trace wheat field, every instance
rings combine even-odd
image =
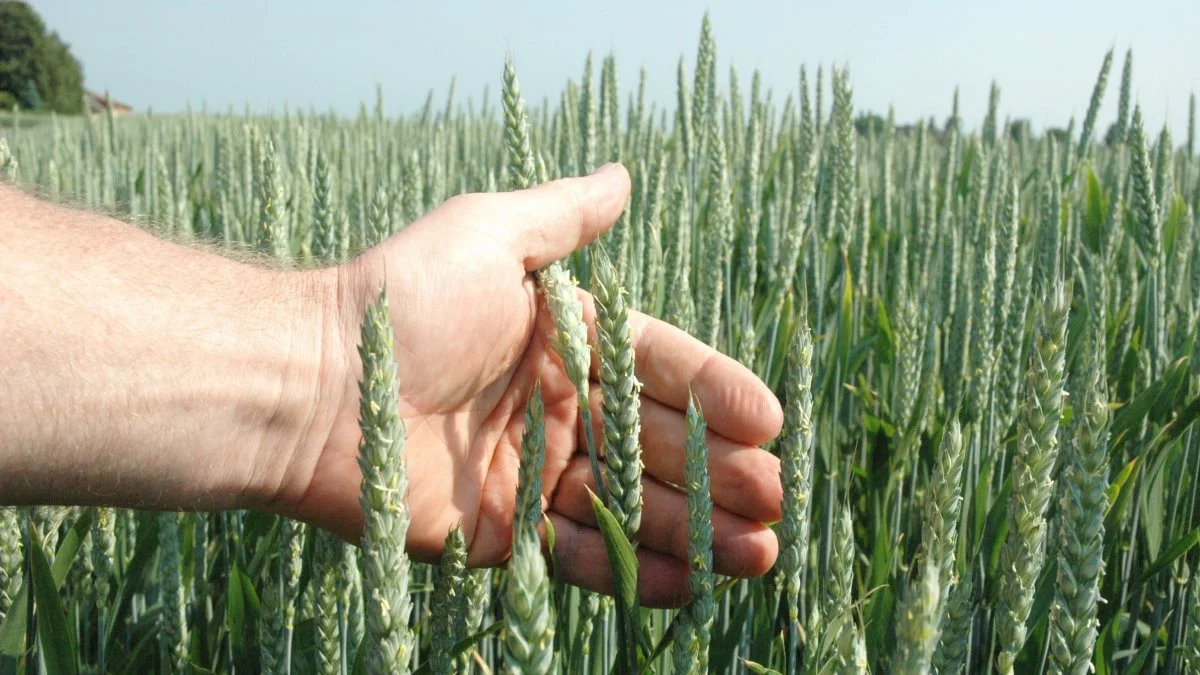
[[[518,189],[621,161],[633,177],[632,199],[617,225],[596,244],[537,273],[565,369],[577,375],[597,350],[602,361],[603,429],[589,449],[604,483],[595,505],[619,592],[606,598],[557,582],[539,539],[542,410],[538,392],[528,405],[511,561],[501,569],[466,569],[463,533],[449,531],[441,564],[411,562],[402,550],[408,509],[371,485],[407,486],[387,296],[381,295],[362,319],[362,449],[367,527],[359,548],[303,524],[256,512],[170,513],[51,506],[0,509],[0,672],[462,673],[1127,673],[1200,674],[1200,353],[1200,177],[1192,96],[1187,130],[1149,129],[1134,99],[1132,55],[1103,55],[1086,118],[1040,134],[1007,119],[995,83],[984,120],[962,120],[952,91],[944,121],[909,124],[856,111],[848,67],[798,67],[794,90],[768,92],[755,74],[719,68],[715,35],[706,17],[694,57],[678,61],[676,102],[660,108],[645,98],[647,72],[625,102],[619,98],[614,56],[586,59],[579,79],[534,105],[521,99],[517,63],[496,63],[500,98],[460,101],[453,86],[409,117],[385,118],[381,99],[352,119],[295,110],[271,117],[237,112],[67,118],[0,131],[0,178],[51,198],[107,212],[171,238],[308,267],[346,262],[456,194]],[[786,412],[783,432],[768,448],[781,459],[784,499],[776,567],[761,579],[730,580],[712,571],[712,510],[702,409],[689,407],[686,458],[691,602],[676,611],[638,607],[634,555],[642,506],[638,392],[628,328],[631,310],[662,318],[748,366],[778,394]],[[600,340],[588,346],[574,284],[596,294]],[[1104,91],[1119,78],[1119,110],[1100,110]]]

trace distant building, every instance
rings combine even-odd
[[[110,96],[107,92],[103,93],[88,91],[85,96],[90,113],[104,113],[108,106]],[[113,99],[111,102],[114,115],[118,115],[131,114],[133,111],[132,107]]]

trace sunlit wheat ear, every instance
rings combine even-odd
[[[588,172],[595,168],[597,147],[597,127],[598,107],[596,90],[593,77],[593,56],[590,50],[587,54],[582,83],[580,107],[580,118],[582,130],[582,142],[580,162],[580,169],[584,172]]]
[[[505,60],[502,93],[506,164],[509,189],[528,189],[536,183],[536,172],[534,156],[530,139],[528,119],[521,93],[513,59],[508,56]]]
[[[1130,105],[1132,98],[1132,50],[1128,49],[1125,55],[1119,92],[1117,117],[1113,129],[1113,138],[1119,144],[1126,142],[1130,117]]]
[[[785,385],[784,412],[784,427],[778,444],[781,466],[781,479],[783,490],[782,519],[779,530],[780,550],[779,566],[785,581],[784,589],[790,622],[798,622],[802,576],[807,565],[811,519],[813,452],[813,416],[812,373],[813,344],[806,318],[802,316],[790,348]]]
[[[1189,609],[1186,620],[1186,634],[1185,661],[1188,675],[1195,675],[1200,673],[1200,571],[1193,568],[1189,596]]]
[[[1017,654],[1025,644],[1027,633],[1026,624],[1032,604],[1036,580],[1045,562],[1046,513],[1054,488],[1054,476],[1059,450],[1058,430],[1064,404],[1066,330],[1069,304],[1063,283],[1057,281],[1040,304],[1035,327],[1034,343],[1027,372],[1023,406],[1019,423],[1017,448],[1012,467],[1012,498],[1008,507],[1009,534],[1001,552],[1001,577],[995,618],[999,642],[998,669],[1005,674],[1012,673]]]
[[[91,535],[94,540],[92,551],[93,585],[94,601],[97,613],[97,627],[106,631],[112,612],[111,594],[118,561],[116,528],[117,514],[113,508],[101,507],[96,510],[96,518]],[[8,524],[5,511],[12,511],[15,516],[16,509],[2,509],[0,513],[0,623],[3,623],[5,593],[4,574],[3,570],[8,562],[5,558],[10,545],[5,535]],[[97,645],[97,667],[100,672],[104,672],[107,665],[107,645]]]
[[[525,414],[521,446],[521,453],[516,490],[514,521],[514,543],[517,529],[536,529],[543,519],[542,502],[542,474],[545,460],[546,444],[543,401],[540,382],[535,384],[529,399]]]
[[[564,268],[553,263],[539,272],[538,276],[542,293],[554,324],[554,331],[550,339],[551,346],[562,360],[568,378],[574,386],[582,420],[582,428],[589,430],[586,434],[589,456],[598,493],[607,505],[608,499],[595,448],[594,436],[591,432],[591,413],[588,401],[589,391],[589,374],[591,355],[587,339],[587,329],[583,319],[583,307],[576,287]]]
[[[971,634],[978,610],[978,600],[975,595],[975,589],[970,576],[966,576],[950,587],[946,593],[945,614],[941,628],[939,641],[934,653],[933,664],[934,671],[941,675],[958,675],[966,669],[968,652],[971,642]]]
[[[711,632],[716,610],[713,594],[714,580],[712,569],[712,507],[708,462],[707,426],[696,397],[690,393],[687,414],[687,436],[685,448],[685,480],[687,493],[689,545],[688,549],[690,602],[681,609],[678,617],[672,656],[675,673],[707,673]]]
[[[1135,107],[1133,114],[1129,137],[1131,152],[1130,173],[1132,202],[1130,206],[1134,220],[1134,239],[1142,253],[1151,265],[1158,265],[1161,246],[1161,233],[1158,215],[1159,206],[1144,125],[1140,107]]]
[[[506,623],[503,635],[504,662],[511,673],[550,673],[555,660],[554,645],[554,623],[550,606],[551,586],[537,533],[528,529],[522,529],[514,542],[501,602]]]
[[[1026,338],[1026,322],[1032,294],[1034,267],[1030,252],[1023,253],[1015,247],[1005,249],[1016,267],[1009,292],[1002,291],[996,300],[1007,308],[997,314],[997,326],[1000,351],[993,395],[997,417],[996,428],[1007,431],[1017,415],[1025,363],[1023,358]],[[1011,209],[1004,223],[1005,235],[1013,235],[1019,232],[1019,204],[1015,177],[1013,177],[1013,192],[1008,203]],[[1007,270],[1005,269],[1002,283],[1007,283]],[[1004,324],[998,323],[1002,315]],[[1005,265],[1010,264],[1006,258]]]
[[[1094,86],[1085,117],[1081,133],[1078,151],[1078,161],[1083,161],[1089,154],[1096,122],[1101,102],[1105,92],[1113,60],[1114,50],[1110,48],[1104,58]]]
[[[466,574],[467,547],[461,528],[456,525],[446,536],[441,559],[435,571],[430,626],[432,635],[429,659],[431,673],[446,675],[455,672],[453,653],[456,643],[464,636],[457,631],[457,618],[464,611],[463,584]]]
[[[16,184],[18,175],[18,162],[9,145],[7,139],[0,138],[0,178],[7,182]]]
[[[958,534],[962,508],[963,474],[966,455],[962,430],[957,420],[951,419],[944,431],[935,464],[935,469],[925,502],[922,544],[931,560],[939,568],[938,583],[943,590],[951,585],[954,575]],[[941,606],[945,606],[945,598],[943,594]]]
[[[1145,341],[1149,347],[1150,375],[1155,378],[1166,368],[1168,357],[1167,350],[1166,295],[1163,261],[1164,255],[1162,225],[1160,214],[1163,176],[1156,176],[1151,166],[1141,109],[1135,106],[1130,129],[1128,142],[1130,153],[1131,213],[1134,229],[1134,238],[1149,268],[1146,275],[1146,310]]]
[[[866,673],[864,637],[855,616],[854,571],[856,557],[852,513],[849,505],[844,503],[837,507],[838,511],[833,519],[833,530],[831,534],[828,578],[824,582],[821,614],[825,623],[822,628],[821,643],[827,650],[827,662],[840,672]]]
[[[1075,411],[1079,418],[1074,434],[1065,445],[1057,490],[1059,510],[1057,540],[1058,558],[1055,601],[1050,610],[1051,630],[1051,671],[1065,673],[1088,673],[1099,628],[1097,613],[1101,597],[1100,581],[1104,571],[1104,520],[1108,507],[1108,403],[1098,345],[1085,342],[1079,366],[1084,371],[1082,391],[1073,392]]]
[[[312,207],[313,217],[312,254],[320,260],[338,260],[338,243],[340,224],[340,215],[334,200],[333,189],[334,179],[330,165],[323,151],[318,151],[316,160],[313,193],[313,203]]]
[[[939,635],[938,622],[940,612],[942,587],[938,583],[939,571],[936,561],[926,557],[919,562],[917,577],[905,587],[904,596],[897,613],[896,634],[898,644],[895,665],[895,673],[925,674],[929,672],[933,653]]]
[[[997,83],[993,81],[990,87],[987,110],[987,114],[983,122],[982,131],[983,140],[987,145],[992,146],[996,144],[998,133],[998,123],[1000,89]]]
[[[316,670],[321,675],[339,675],[342,657],[341,642],[341,629],[339,625],[339,585],[346,583],[341,570],[346,544],[327,531],[314,528],[312,567],[312,581],[315,585],[313,615],[313,635]]]
[[[708,219],[704,232],[702,264],[703,273],[698,276],[696,314],[698,334],[701,339],[712,347],[718,346],[724,319],[728,322],[730,318],[723,316],[724,296],[726,287],[725,269],[731,258],[734,235],[734,219],[727,153],[719,126],[714,123],[709,126],[706,141],[708,145],[708,191],[711,199]]]
[[[374,192],[367,211],[367,230],[369,238],[367,243],[371,246],[381,243],[391,235],[392,223],[390,209],[390,197],[386,188],[381,184]]]
[[[587,328],[583,321],[583,308],[570,274],[556,261],[537,272],[536,277],[554,323],[554,332],[550,340],[551,346],[562,360],[569,379],[575,386],[583,429],[591,429],[591,413],[588,403],[589,386],[588,381],[591,355],[587,340]],[[536,180],[536,165],[529,137],[528,120],[513,63],[510,57],[505,64],[503,95],[505,142],[505,149],[510,187],[514,189],[525,189],[533,186]],[[588,432],[587,441],[592,469],[598,492],[607,505],[608,499],[600,468],[593,435]]]
[[[307,536],[307,526],[303,523],[290,519],[284,519],[281,524],[281,542],[279,563],[281,584],[280,588],[283,629],[283,663],[285,672],[290,671],[292,664],[292,648],[296,619],[301,577],[303,570],[303,553]]]
[[[506,623],[503,635],[504,659],[507,668],[513,673],[549,673],[555,661],[554,644],[554,619],[551,607],[551,585],[536,526],[541,518],[541,472],[545,450],[544,411],[540,387],[535,387],[526,411],[517,497],[517,517],[513,527],[512,549],[501,602]]]
[[[640,441],[641,425],[641,383],[635,378],[635,358],[625,290],[619,285],[615,268],[602,248],[596,247],[593,251],[593,294],[595,299],[602,403],[604,454],[608,479],[607,486],[611,498],[610,509],[629,539],[633,541],[640,526],[642,514],[642,466]]]
[[[0,511],[0,623],[3,621],[18,592],[23,580],[22,566],[23,560],[22,524],[23,520],[17,507],[2,507]]]
[[[925,352],[925,325],[915,298],[906,296],[901,298],[896,313],[896,341],[897,357],[894,371],[895,383],[893,409],[894,416],[903,440],[899,451],[907,464],[908,447],[917,440],[915,436],[920,430],[914,415],[921,384],[921,373]]]
[[[1197,108],[1195,92],[1189,95],[1187,131],[1185,150],[1188,157],[1194,157],[1196,153],[1196,133],[1197,119],[1196,110]]]
[[[485,616],[491,608],[492,596],[492,571],[488,569],[468,569],[465,574],[462,593],[462,608],[455,620],[455,634],[463,636],[474,635],[481,627]],[[469,666],[470,658],[469,653],[458,656],[455,663],[459,673]]]
[[[186,619],[186,598],[182,576],[181,544],[179,536],[180,513],[167,512],[158,515],[161,584],[164,618],[160,625],[159,638],[163,649],[170,659],[170,668],[175,672],[187,672],[189,635]]]
[[[405,455],[406,429],[398,409],[399,388],[391,315],[386,294],[383,290],[368,307],[362,325],[359,353],[364,369],[360,384],[359,425],[362,435],[359,451],[359,464],[362,474],[360,502],[364,517],[362,541],[362,569],[368,670],[375,673],[408,673],[416,636],[411,628],[412,604],[409,594],[409,560],[405,547],[411,516],[406,501],[408,487],[407,460]]]
[[[692,119],[697,128],[704,129],[710,124],[709,118],[716,115],[712,93],[716,85],[716,48],[711,21],[707,11],[702,20],[701,32],[697,49],[695,72],[692,93]]]
[[[848,69],[833,69],[832,145],[831,168],[834,185],[831,195],[834,203],[830,207],[831,226],[839,233],[839,243],[844,252],[853,251],[854,212],[857,202],[857,181],[856,160],[857,134],[853,125],[853,96]]]
[[[929,671],[938,644],[947,603],[946,590],[950,586],[954,572],[956,544],[962,495],[962,477],[964,461],[963,435],[956,419],[952,419],[945,430],[937,456],[935,471],[925,497],[921,553],[916,569],[916,575],[906,587],[904,599],[898,610],[897,623],[898,648],[896,668],[897,673],[925,673]]]
[[[287,217],[286,198],[274,139],[268,137],[262,149],[262,161],[257,188],[260,209],[255,243],[261,252],[282,260],[290,258],[290,231]]]
[[[985,215],[987,198],[985,186],[989,180],[989,172],[982,170],[971,175],[978,180],[972,183],[973,210],[977,235],[974,245],[973,315],[971,321],[970,355],[966,394],[963,401],[963,414],[965,420],[972,422],[981,420],[985,413],[992,390],[992,373],[997,347],[994,338],[994,324],[997,238],[996,229],[991,219]]]

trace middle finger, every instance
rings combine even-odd
[[[770,569],[778,553],[778,544],[774,533],[762,523],[735,515],[714,505],[711,527],[714,571],[720,574],[744,577],[760,576]],[[643,504],[641,525],[636,538],[643,545],[652,550],[686,560],[688,556],[688,520],[687,497],[683,492],[650,478],[643,477]],[[588,459],[577,455],[571,462],[563,476],[551,506],[552,510],[580,524],[596,527],[596,521],[588,488],[595,491]]]
[[[711,489],[714,503],[735,514],[762,522],[775,522],[781,518],[782,489],[780,479],[780,464],[778,458],[760,448],[732,441],[710,430],[707,435]],[[686,426],[686,418],[682,413],[642,394],[641,399],[641,431],[639,435],[645,472],[662,482],[684,486]],[[593,428],[598,452],[603,441],[603,423],[599,385],[593,382],[589,402],[592,412]],[[579,452],[586,453],[586,441],[581,432],[578,442]]]

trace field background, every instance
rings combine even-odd
[[[552,97],[522,103],[512,68],[496,63],[496,96],[465,103],[453,88],[406,117],[386,116],[381,96],[351,116],[293,110],[270,116],[223,113],[38,118],[37,125],[0,125],[0,176],[51,197],[101,209],[183,240],[217,240],[306,266],[343,262],[458,193],[510,189],[623,161],[635,180],[631,205],[610,235],[562,263],[582,287],[596,289],[600,259],[611,260],[627,307],[665,318],[747,365],[780,394],[788,414],[783,436],[770,448],[784,459],[785,511],[778,568],[760,580],[713,583],[682,611],[643,610],[541,580],[551,570],[538,555],[513,556],[518,574],[413,565],[404,597],[411,597],[412,668],[484,672],[690,671],[821,672],[1200,672],[1200,437],[1200,365],[1194,353],[1200,316],[1200,165],[1196,157],[1194,96],[1183,127],[1161,127],[1138,109],[1130,56],[1096,54],[1099,77],[1084,116],[1041,131],[1006,115],[1000,85],[992,84],[984,118],[963,119],[955,92],[945,116],[912,124],[857,111],[853,72],[840,66],[800,69],[795,89],[767,91],[756,74],[718,66],[716,40],[706,19],[695,54],[677,65],[675,101],[657,106],[640,86],[621,96],[615,56],[588,55],[580,76]],[[0,510],[0,672],[349,672],[376,667],[380,641],[358,550],[300,525],[253,513],[173,514],[47,507]],[[691,522],[697,578],[704,578],[704,519]],[[702,460],[683,489],[701,504],[708,481]],[[1097,123],[1105,90],[1117,91],[1115,124]]]

